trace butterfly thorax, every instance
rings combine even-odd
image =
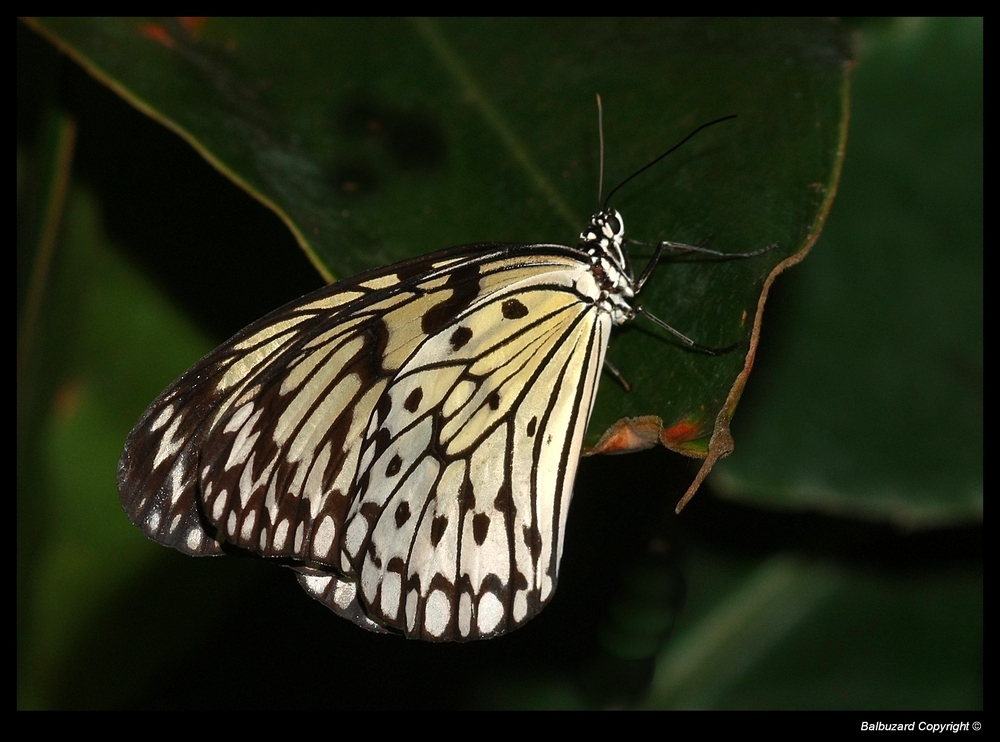
[[[616,326],[634,317],[634,310],[627,301],[635,296],[633,275],[624,250],[624,223],[620,214],[615,208],[596,213],[591,219],[586,229],[581,233],[578,247],[586,252],[590,258],[592,272],[601,291],[596,303],[599,308],[609,313]]]

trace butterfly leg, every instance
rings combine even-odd
[[[631,392],[631,386],[620,371],[605,357],[604,366],[608,371],[621,385],[626,392]]]

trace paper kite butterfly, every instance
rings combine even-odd
[[[641,276],[635,279],[624,244],[624,222],[617,210],[606,208],[593,216],[576,246],[481,244],[452,248],[357,275],[296,300],[247,327],[185,372],[152,403],[129,435],[117,474],[125,511],[149,538],[193,556],[215,555],[234,550],[280,559],[296,570],[303,589],[337,613],[366,628],[434,641],[486,639],[522,626],[548,603],[555,589],[573,483],[612,328],[637,316],[636,299],[662,250],[683,246],[663,242]]]

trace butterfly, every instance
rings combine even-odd
[[[124,511],[149,538],[194,557],[244,551],[280,560],[295,570],[305,591],[340,615],[368,629],[434,641],[461,641],[493,637],[521,626],[546,606],[555,590],[573,484],[612,329],[640,313],[637,298],[662,251],[678,245],[664,242],[638,279],[634,276],[625,245],[623,218],[607,206],[592,217],[576,246],[480,244],[452,248],[356,275],[294,301],[245,328],[178,378],[146,410],[128,437],[117,473]]]

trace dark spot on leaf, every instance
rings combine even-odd
[[[402,170],[430,171],[439,168],[445,160],[447,152],[447,140],[442,126],[437,117],[416,107],[405,108],[368,94],[361,94],[347,100],[338,112],[337,119],[340,131],[350,143],[352,149],[370,151],[370,146],[359,145],[359,141],[375,143],[389,155],[394,165]]]

